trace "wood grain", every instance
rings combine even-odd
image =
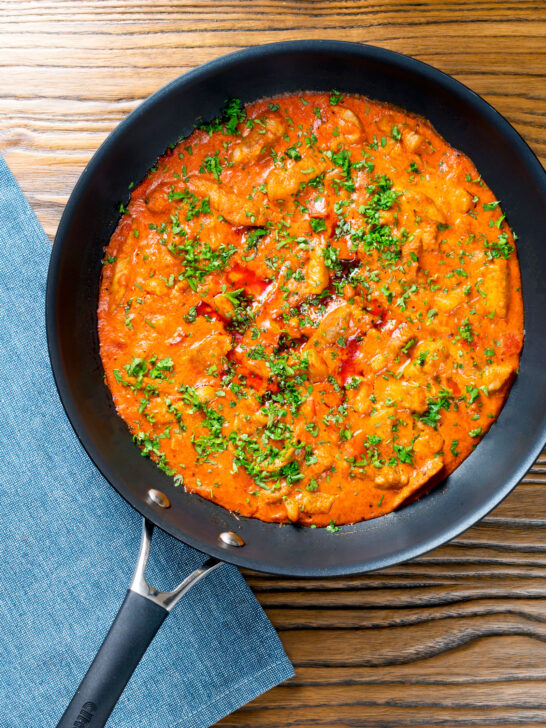
[[[360,0],[311,0],[144,2],[133,0],[0,0],[0,147],[48,234],[53,236],[68,195],[89,158],[113,127],[154,90],[192,67],[233,50],[265,42],[305,38],[336,38],[377,44],[413,56],[450,73],[488,100],[516,127],[544,163],[546,159],[546,4],[542,1],[367,2]],[[481,523],[451,543],[412,562],[365,576],[325,581],[282,579],[248,573],[248,581],[272,620],[296,668],[296,677],[220,722],[218,726],[246,728],[293,726],[428,728],[435,726],[546,726],[546,499],[546,454],[541,457],[512,495]]]

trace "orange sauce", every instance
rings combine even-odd
[[[499,204],[468,158],[447,144],[424,119],[362,97],[323,93],[304,93],[249,104],[229,103],[221,119],[199,128],[165,155],[135,189],[106,250],[98,311],[102,361],[115,404],[141,449],[182,486],[239,514],[264,520],[322,526],[349,523],[383,515],[425,492],[461,464],[496,420],[517,370],[523,339],[523,310],[515,242]]]

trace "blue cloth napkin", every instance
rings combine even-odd
[[[0,154],[0,515],[0,727],[54,726],[62,714],[101,643],[121,603],[132,576],[141,533],[141,517],[124,502],[94,468],[71,429],[56,392],[47,355],[44,320],[44,292],[51,245]],[[128,685],[107,725],[112,728],[194,728],[207,726],[294,674],[274,629],[236,568],[223,565],[186,595],[162,627]],[[169,589],[203,561],[203,555],[156,530],[147,575],[155,587]]]

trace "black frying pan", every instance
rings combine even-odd
[[[115,489],[148,520],[147,535],[154,524],[213,558],[189,582],[199,578],[220,560],[275,574],[318,577],[361,573],[413,558],[453,538],[485,515],[510,492],[534,461],[546,439],[546,339],[544,335],[546,260],[546,176],[536,157],[514,129],[485,101],[450,77],[429,66],[396,53],[369,46],[331,41],[298,41],[255,47],[215,60],[179,78],[150,97],[113,131],[86,167],[67,204],[54,242],[47,287],[47,330],[52,367],[63,404],[77,434],[92,460]],[[294,90],[327,90],[334,89],[386,101],[426,117],[449,143],[469,155],[503,207],[509,222],[519,236],[518,249],[522,275],[526,335],[520,371],[500,418],[474,452],[445,482],[421,500],[375,520],[341,528],[339,532],[267,524],[253,519],[239,518],[211,502],[172,487],[172,480],[139,454],[123,421],[118,417],[104,381],[96,329],[96,311],[103,250],[117,223],[119,202],[128,202],[128,183],[141,180],[168,146],[191,132],[196,119],[216,117],[227,97],[239,97],[245,102]],[[84,725],[96,728],[103,725],[139,659],[166,615],[165,598],[153,594],[143,581],[135,582],[96,660],[59,726]]]

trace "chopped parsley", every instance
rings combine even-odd
[[[212,121],[207,123],[203,123],[198,127],[205,130],[210,134],[218,131],[222,131],[226,134],[234,135],[238,134],[238,125],[246,119],[246,111],[240,99],[235,98],[226,101],[224,107],[220,116]]]
[[[441,419],[441,410],[443,409],[447,411],[450,410],[453,400],[453,393],[443,387],[437,397],[427,399],[427,409],[424,414],[419,416],[420,421],[435,429],[437,429]]]
[[[514,249],[510,242],[509,242],[507,233],[502,232],[498,237],[496,241],[492,241],[485,240],[484,245],[484,250],[486,257],[492,260],[500,258],[508,259],[511,255]]]
[[[468,316],[458,328],[459,334],[463,340],[470,344],[474,341],[475,336],[471,325]]]
[[[231,257],[237,250],[234,246],[222,244],[214,249],[207,243],[202,242],[197,238],[184,240],[180,243],[168,245],[169,251],[180,259],[184,269],[178,276],[178,280],[187,280],[192,290],[197,290],[198,285],[210,274],[225,269]]]
[[[288,157],[292,159],[297,161],[302,159],[302,156],[298,150],[297,151],[296,145],[292,145],[291,147],[287,148],[285,152]]]
[[[403,446],[395,443],[393,446],[394,451],[398,457],[401,463],[405,463],[411,465],[413,465],[414,452],[413,445],[409,446]]]
[[[161,435],[156,436],[151,432],[147,432],[140,431],[133,435],[133,440],[141,449],[142,456],[147,457],[154,457],[158,467],[168,475],[175,475],[173,470],[167,461],[165,453],[161,450],[160,439],[170,436],[169,427]]]
[[[385,175],[379,175],[367,189],[369,200],[367,204],[360,206],[359,211],[365,218],[368,224],[367,230],[362,229],[352,234],[351,239],[355,242],[362,242],[366,251],[376,250],[380,255],[382,259],[391,263],[398,260],[401,256],[401,240],[394,236],[390,227],[381,223],[380,216],[381,211],[387,211],[394,205],[400,193],[393,190],[393,182]]]
[[[309,222],[312,229],[314,233],[319,233],[326,230],[327,228],[324,218],[309,218]]]
[[[200,169],[200,172],[208,172],[212,173],[216,180],[220,180],[220,176],[222,171],[222,165],[220,161],[219,156],[220,152],[218,151],[213,155],[208,155],[203,159],[203,163]]]

